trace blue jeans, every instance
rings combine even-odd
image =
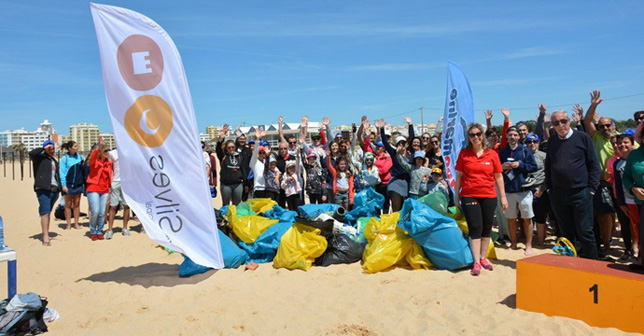
[[[91,211],[90,224],[90,234],[103,234],[104,223],[105,219],[105,213],[107,201],[109,193],[103,193],[89,192],[87,196]]]
[[[549,193],[551,206],[563,236],[571,241],[578,249],[578,255],[583,258],[598,259],[598,252],[593,229],[593,197],[590,193],[590,188],[579,188],[571,190],[564,190],[553,187]]]

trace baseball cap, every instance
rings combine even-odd
[[[367,160],[373,160],[375,159],[375,155],[373,153],[369,152],[367,152],[364,157],[365,162]]]
[[[406,141],[405,142],[407,141],[405,137],[401,136],[398,136],[396,139],[396,144],[397,144],[402,141]]]
[[[311,134],[311,138],[321,138],[321,137],[320,133],[316,132]]]
[[[515,132],[519,133],[518,128],[515,126],[511,126],[507,129],[506,134],[507,134],[511,132]]]
[[[265,146],[261,146],[260,144],[259,148],[259,152],[263,152],[267,149],[266,148]]]
[[[269,142],[267,141],[261,141],[260,144],[262,146],[269,146]]]
[[[621,133],[621,134],[634,136],[635,134],[635,130],[628,128],[630,129],[628,129]]]
[[[46,142],[45,140],[42,146],[43,148],[49,145],[51,145],[55,147],[55,145],[54,141],[50,140],[46,140]]]
[[[274,155],[270,155],[269,159],[269,163],[274,162],[276,162],[276,159]]]
[[[250,140],[249,139],[248,144],[255,144],[255,140]]]
[[[288,162],[287,160],[285,167],[287,168],[291,167],[295,167],[296,163],[296,161],[294,160],[289,160]]]
[[[437,174],[442,175],[442,170],[439,168],[433,168],[431,171],[432,174]]]
[[[416,151],[414,154],[414,159],[419,158],[419,157],[424,158],[425,156],[425,152],[423,151]]]
[[[391,135],[391,131],[389,129],[385,129],[384,133],[386,133],[384,134],[390,136]]]
[[[310,152],[307,157],[308,158],[317,158],[318,155],[314,152]]]
[[[527,135],[526,138],[527,141],[539,141],[539,136],[533,133],[531,133]]]
[[[384,147],[384,145],[382,141],[379,141],[374,144],[377,146]]]

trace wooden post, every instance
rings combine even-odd
[[[21,181],[24,180],[24,155],[22,151],[20,152],[19,152],[20,170]]]

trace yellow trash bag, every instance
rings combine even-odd
[[[232,227],[233,231],[237,237],[247,244],[251,244],[265,231],[271,226],[277,224],[279,220],[258,216],[237,216],[236,210],[236,206],[232,205],[228,208],[227,216],[229,222]]]
[[[292,227],[287,230],[282,237],[275,257],[273,263],[273,268],[284,268],[292,270],[296,269],[309,270],[316,258],[320,257],[325,251],[327,247],[327,240],[321,234],[320,229],[315,228],[299,223],[295,223]]]
[[[457,223],[459,227],[465,235],[469,235],[469,229],[466,220],[459,207],[456,207],[456,214],[449,214],[446,216],[453,218]],[[486,253],[486,258],[491,259],[497,259],[497,257],[493,241],[491,239]]]
[[[396,211],[395,213],[382,215],[380,220],[374,217],[366,225],[364,233],[368,243],[363,254],[363,268],[366,273],[374,273],[391,267],[395,265],[410,265],[415,269],[427,269],[432,266],[431,262],[426,258],[422,249],[410,236],[397,226],[400,214]]]
[[[262,214],[269,210],[271,210],[278,203],[269,198],[255,198],[253,199],[249,199],[248,201],[251,205],[254,212],[258,214]]]
[[[422,246],[412,239],[410,240],[414,243],[405,257],[406,262],[415,270],[422,269],[426,270],[435,267],[431,262],[426,256]]]

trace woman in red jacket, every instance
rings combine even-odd
[[[106,206],[111,184],[112,176],[112,164],[108,156],[109,148],[103,142],[103,138],[99,138],[98,148],[91,152],[89,161],[90,165],[90,172],[86,182],[87,196],[91,211],[90,224],[90,231],[92,241],[104,239],[104,235],[103,230]]]

